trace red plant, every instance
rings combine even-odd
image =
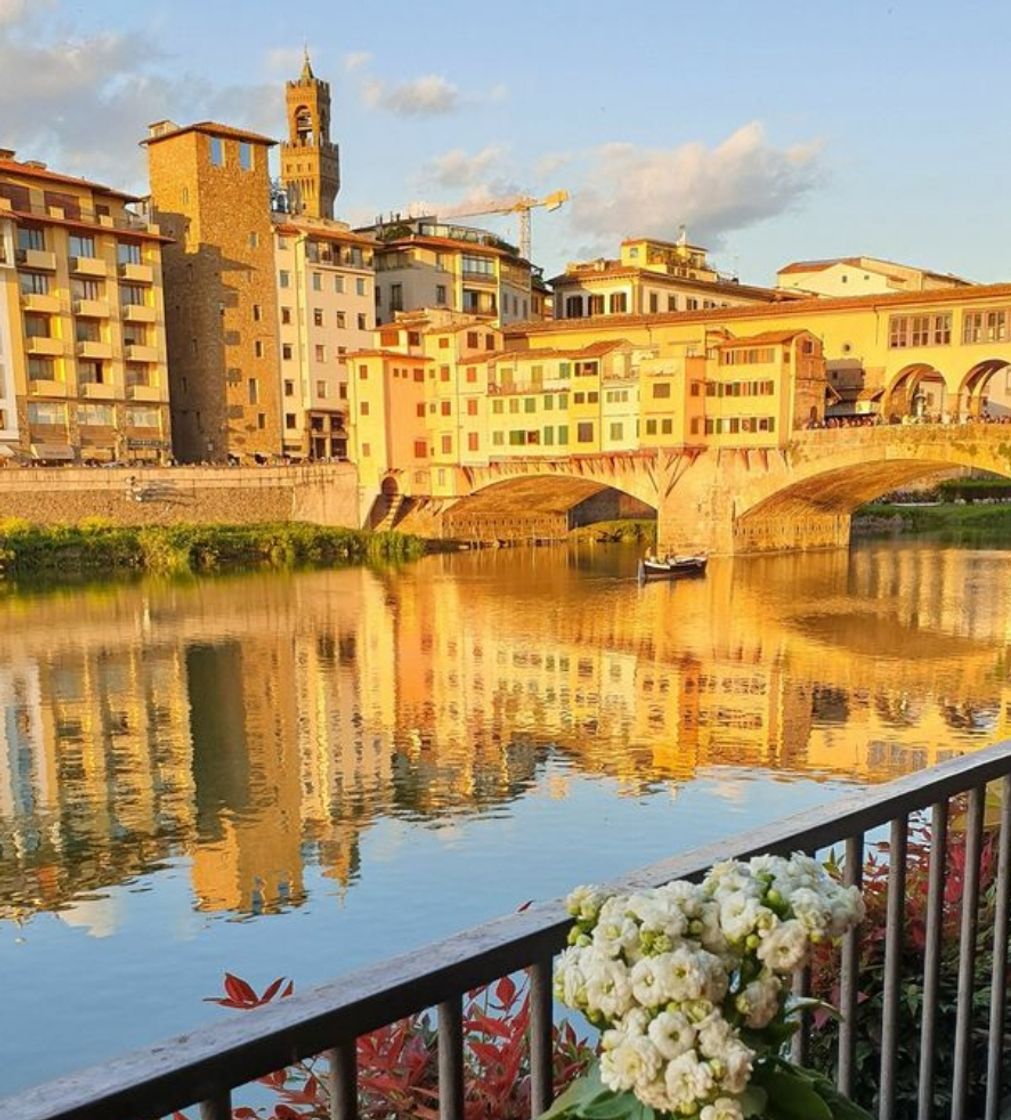
[[[519,1120],[529,1116],[531,1087],[527,1033],[530,1013],[528,983],[507,977],[469,993],[463,1016],[466,1120]],[[436,1032],[424,1012],[376,1030],[357,1039],[359,1110],[363,1120],[438,1120],[438,1094]],[[326,1120],[330,1115],[328,1078],[316,1070],[323,1057],[297,1063],[258,1080],[279,1098],[270,1111],[242,1106],[233,1109],[233,1120]],[[586,1070],[595,1053],[566,1020],[554,1028],[553,1067],[555,1088],[558,1093]],[[223,997],[212,997],[209,1001],[237,1010],[251,1010],[292,994],[293,982],[278,978],[259,994],[244,980],[226,972]],[[186,1120],[177,1112],[175,1120]]]

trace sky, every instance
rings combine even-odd
[[[865,253],[987,281],[1010,279],[1011,211],[1003,188],[1011,169],[1004,77],[1011,5],[1001,2],[797,0],[665,0],[548,0],[477,4],[455,0],[383,0],[382,4],[326,0],[0,0],[0,145],[64,171],[144,193],[143,137],[150,120],[214,120],[285,136],[283,80],[297,75],[307,42],[316,74],[332,83],[332,137],[341,147],[342,181],[336,216],[359,225],[385,213],[568,189],[572,200],[558,212],[533,211],[533,257],[551,276],[571,260],[616,254],[621,238],[640,235],[675,238],[683,223],[692,242],[709,247],[716,265],[750,283],[773,283],[776,269],[793,260]],[[515,217],[468,219],[516,240]]]

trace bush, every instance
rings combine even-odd
[[[911,1120],[916,1116],[923,992],[923,962],[926,933],[930,829],[918,823],[910,829],[907,860],[905,914],[898,1017],[897,1094],[896,1120]],[[888,893],[888,844],[878,844],[865,865],[863,890],[868,914],[861,930],[858,964],[859,979],[854,1089],[855,1101],[876,1114],[881,1052],[880,1026],[883,1000],[884,952]],[[935,1115],[946,1115],[951,1104],[958,976],[959,935],[965,863],[965,836],[953,811],[946,854],[945,885],[942,907],[942,942],[935,1035],[939,1042],[934,1057]],[[996,832],[984,833],[980,879],[980,900],[972,1002],[976,1029],[972,1032],[968,1116],[982,1116],[985,1098],[987,1034],[984,1025],[990,1003],[996,884]],[[812,1032],[811,1066],[823,1072],[835,1070],[838,1051],[838,1022],[820,1015]],[[838,1006],[838,951],[826,948],[812,968],[812,995]],[[1011,1031],[1011,1006],[1005,1011],[1005,1032]],[[1004,1078],[1011,1074],[1011,1061],[1005,1059]]]

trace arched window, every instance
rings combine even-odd
[[[308,108],[303,106],[296,110],[295,121],[296,132],[299,142],[304,145],[311,145],[313,142],[313,124],[311,112]]]

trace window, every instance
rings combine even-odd
[[[552,394],[546,394],[543,398],[543,407],[545,411],[553,410],[554,404],[554,398]]]
[[[511,430],[509,433],[509,442],[511,446],[524,446],[526,443],[526,437],[527,433],[523,430]]]
[[[546,426],[543,430],[543,437],[542,441],[544,445],[553,445],[554,441],[554,428],[550,426]]]
[[[28,374],[29,380],[56,380],[55,364],[52,358],[48,357],[29,356],[28,361]]]
[[[427,458],[427,442],[424,440],[416,440],[414,443],[414,454],[415,458]]]
[[[579,318],[583,317],[583,301],[582,296],[567,296],[565,303],[565,318]]]
[[[248,242],[250,248],[258,248],[259,243],[258,234],[256,231],[251,231],[249,235]]]
[[[661,420],[661,434],[672,434],[673,428],[672,429],[673,421],[669,417]]]
[[[281,307],[281,319],[282,325],[291,325],[291,307]]]
[[[677,295],[668,295],[667,302],[667,312],[675,312],[677,309]]]
[[[465,378],[468,383],[477,383],[477,368],[472,366],[466,368]]]
[[[262,412],[257,414],[257,426],[258,430],[265,430],[266,426],[266,414]]]
[[[255,357],[259,358],[263,358],[263,342],[257,339],[254,343],[254,351]]]
[[[487,334],[485,337],[485,349],[488,351],[494,351],[496,344],[495,336],[491,334]]]
[[[416,405],[416,416],[419,418],[424,418],[426,411],[424,402],[418,402]]]
[[[504,401],[501,399],[494,399],[492,402],[492,410],[493,414],[502,414],[504,410]]]
[[[697,298],[692,298],[690,297],[686,299],[686,309],[689,311],[693,311],[698,310],[698,306],[699,302]]]
[[[314,271],[311,275],[312,290],[317,291],[322,291],[322,274]]]
[[[239,164],[241,169],[245,171],[249,171],[253,169],[253,146],[248,142],[244,141],[240,141],[239,146]]]
[[[66,427],[67,413],[66,404],[54,402],[28,403],[28,417],[30,424],[41,426],[55,426]]]
[[[699,434],[700,421],[698,417],[692,418],[690,428],[691,434],[695,435]]]
[[[360,277],[356,279],[356,294],[363,297],[367,295],[366,286],[366,280]]]
[[[363,381],[368,379],[368,367],[365,365],[359,365],[359,379]]]
[[[589,443],[593,441],[594,437],[594,426],[592,422],[580,422],[577,426],[577,442],[582,443]]]
[[[325,362],[326,358],[325,350],[325,346],[321,344],[315,344],[314,350],[315,360],[318,362]]]
[[[566,361],[559,364],[559,379],[568,379],[571,375],[571,363]]]
[[[286,397],[290,397],[294,395],[294,382],[290,379],[286,379],[284,382],[284,394]]]
[[[441,438],[441,450],[443,454],[452,454],[452,437],[448,435],[443,435]]]
[[[327,390],[327,384],[325,380],[316,380],[316,395],[318,399],[326,399],[328,395]]]
[[[509,411],[511,414],[515,414],[519,412],[519,406],[520,402],[518,398],[514,397],[509,400]]]
[[[224,150],[223,141],[218,137],[211,137],[209,146],[210,154],[210,161],[213,166],[224,166]]]
[[[495,446],[502,446],[504,443],[504,433],[501,431],[494,431],[492,434],[492,444]]]
[[[371,453],[370,444],[368,443],[363,443],[361,446],[361,453],[363,457],[370,457]]]
[[[286,343],[282,345],[282,360],[292,360],[293,353],[293,349],[291,344]]]
[[[249,404],[254,404],[258,403],[258,383],[256,378],[249,378],[247,383],[248,395]]]
[[[45,274],[32,272],[22,271],[18,273],[19,279],[20,289],[23,294],[48,294],[49,290],[49,277]]]
[[[120,265],[140,265],[142,262],[140,244],[133,242],[127,242],[121,241],[117,243],[117,260]]]
[[[601,315],[605,312],[605,297],[602,295],[590,295],[588,298],[588,313],[590,316]]]
[[[289,288],[290,284],[290,272],[287,270],[279,270],[279,286],[284,289]]]
[[[145,306],[147,303],[147,293],[145,288],[139,285],[127,284],[122,284],[119,289],[121,306]]]
[[[344,277],[335,274],[334,279],[334,292],[337,294],[344,294]]]
[[[368,329],[367,324],[367,317],[365,313],[359,313],[357,316],[357,327],[359,331],[364,331]]]
[[[659,311],[659,295],[655,292],[649,294],[649,311],[654,314]]]
[[[127,427],[139,429],[151,429],[160,430],[161,426],[159,410],[151,408],[129,407],[125,411],[125,423]]]
[[[627,312],[627,308],[628,300],[627,293],[622,292],[618,293],[612,293],[609,298],[609,312],[612,314],[622,314]]]
[[[254,322],[258,322],[261,321],[262,313],[261,305],[257,304],[252,304],[252,317]]]
[[[48,316],[33,314],[26,314],[24,318],[25,330],[25,335],[30,338],[50,338],[50,320]],[[76,320],[75,325],[75,335],[76,341],[98,341],[98,324],[90,320]]]
[[[932,331],[932,345],[948,345],[951,341],[951,329],[952,321],[951,312],[933,316]]]
[[[77,416],[79,425],[87,427],[114,427],[114,415],[112,405],[84,404],[77,407]]]
[[[296,428],[296,414],[286,413],[285,416],[285,429],[292,430]]]
[[[466,403],[466,407],[467,415],[474,416],[478,415],[478,402],[476,398],[469,398]]]
[[[478,433],[472,432],[468,434],[468,450],[472,452],[477,452],[479,449],[479,437]]]
[[[369,401],[361,401],[360,404],[360,415],[365,416],[369,415]]]
[[[104,294],[100,281],[74,277],[71,281],[71,295],[76,300],[100,300]]]
[[[526,397],[524,400],[524,411],[527,413],[534,413],[536,408],[536,400],[532,397]]]
[[[447,365],[441,365],[439,371],[440,382],[450,382],[450,367]]]
[[[440,402],[440,413],[444,416],[451,416],[451,401],[445,400]]]
[[[623,424],[619,422],[615,422],[610,424],[610,438],[613,440],[621,440],[623,437]]]
[[[652,395],[653,399],[669,399],[671,396],[671,385],[668,383],[655,383],[652,387]]]
[[[647,419],[645,429],[647,435],[655,435],[657,431],[657,423],[656,419]]]
[[[419,368],[415,368],[413,372],[413,378],[415,382],[424,382],[424,370]]]
[[[464,274],[469,273],[484,277],[493,277],[495,269],[493,258],[465,254],[462,258],[462,270]]]
[[[560,425],[558,428],[558,439],[557,441],[559,445],[567,445],[569,442],[569,432],[568,425]]]
[[[45,231],[41,226],[19,226],[17,233],[17,245],[20,250],[45,251],[46,247]]]

